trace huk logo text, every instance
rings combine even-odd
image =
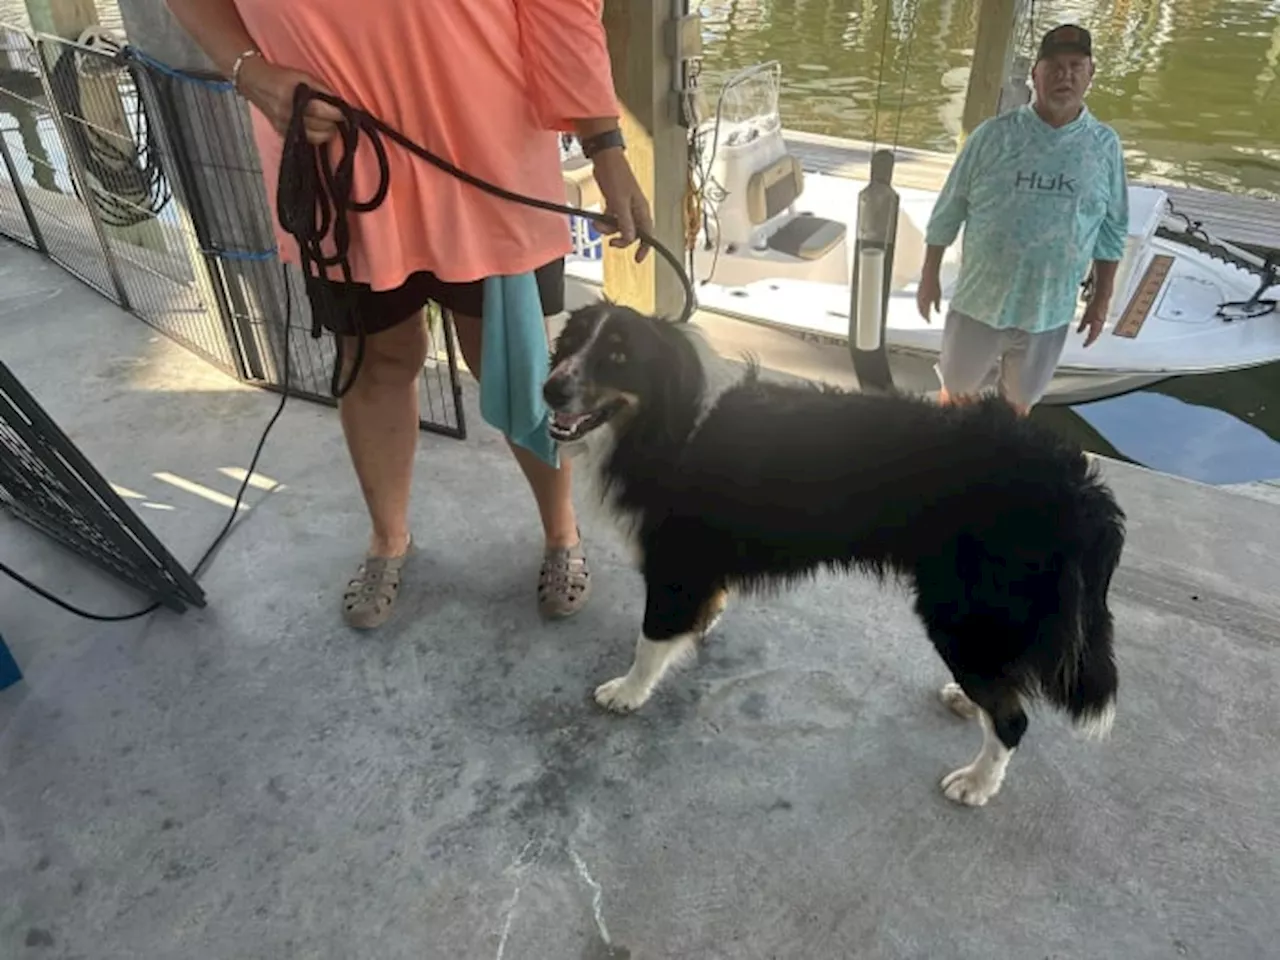
[[[1024,173],[1020,172],[1016,175],[1015,184],[1015,189],[1030,190],[1047,193],[1075,193],[1075,180],[1060,173],[1048,176],[1037,173]]]

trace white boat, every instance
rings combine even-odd
[[[701,151],[710,158],[703,208],[705,222],[692,259],[702,325],[724,353],[750,345],[768,367],[776,351],[793,354],[785,369],[834,382],[848,382],[852,376],[850,307],[858,195],[868,181],[806,170],[787,147],[777,106],[778,66],[772,63],[749,69],[726,83],[713,116],[700,128]],[[1044,403],[1071,404],[1113,396],[1171,377],[1230,371],[1280,361],[1280,317],[1273,298],[1280,296],[1280,268],[1243,250],[1179,228],[1164,190],[1131,184],[1129,236],[1107,325],[1097,341],[1085,349],[1082,335],[1071,335]],[[915,295],[924,253],[924,234],[937,192],[896,186],[900,202],[883,343],[895,387],[932,394],[939,386],[935,370],[948,298],[959,271],[960,240],[951,246],[943,263],[943,309],[927,323],[917,311]],[[577,223],[575,251],[567,265],[567,277],[591,288],[604,282],[600,242],[585,222]],[[596,202],[583,161],[566,153],[566,181],[571,182],[570,201]],[[792,338],[792,344],[735,331],[725,317]]]

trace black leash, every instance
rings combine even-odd
[[[277,211],[282,227],[298,241],[305,275],[318,275],[311,267],[340,265],[345,283],[350,283],[348,211],[365,212],[375,209],[386,199],[390,176],[383,134],[444,171],[491,194],[521,204],[616,227],[615,217],[541,200],[505,190],[464,171],[414,143],[381,120],[330,95],[300,84],[295,90],[293,110],[286,136],[279,177]],[[197,580],[231,531],[269,433],[282,414],[290,393],[291,364],[290,337],[293,307],[286,265],[281,264],[285,301],[283,380],[280,401],[259,439],[227,521],[193,569],[192,576]],[[344,115],[343,152],[336,169],[331,166],[327,152],[307,143],[303,118],[307,104],[317,98],[338,108]],[[0,562],[0,572],[68,612],[85,619],[101,622],[121,622],[141,618],[159,609],[159,601],[127,614],[103,615],[84,610],[61,599]],[[361,131],[370,139],[378,159],[380,179],[372,197],[364,202],[351,199],[355,156]],[[654,249],[675,269],[682,282],[685,302],[678,322],[688,322],[695,307],[694,291],[687,273],[672,252],[649,234],[638,230],[639,240]],[[340,398],[352,385],[364,356],[365,334],[358,316],[351,312],[357,328],[357,354],[345,386],[339,384],[342,363],[341,338],[335,338],[337,353],[330,391]],[[336,255],[326,259],[319,244],[333,227]],[[312,337],[321,336],[318,317],[312,324]],[[333,200],[332,207],[321,186],[321,178]]]
[[[295,89],[291,119],[285,135],[278,185],[277,214],[282,227],[298,242],[304,276],[327,277],[327,267],[339,266],[346,286],[352,282],[349,258],[350,234],[347,214],[373,211],[385,201],[389,186],[389,169],[384,136],[452,176],[494,196],[524,205],[564,215],[584,217],[604,226],[617,228],[616,217],[518,194],[474,176],[419,145],[377,117],[334,96],[300,83]],[[331,394],[339,398],[349,390],[363,362],[366,336],[361,319],[354,310],[349,285],[342,305],[334,304],[332,291],[323,284],[317,284],[327,292],[320,294],[322,311],[344,309],[357,331],[356,355],[345,383],[340,382],[342,364],[342,337],[335,337],[337,354],[331,381]],[[328,150],[307,142],[304,118],[307,106],[315,99],[329,104],[344,114],[339,129],[343,149],[335,167]],[[378,163],[379,179],[369,200],[357,200],[353,196],[355,158],[361,134],[369,139]],[[678,257],[654,237],[638,229],[638,240],[656,251],[677,273],[683,286],[684,304],[678,322],[688,322],[696,305],[692,284]],[[325,256],[320,245],[332,228],[335,250],[333,256]],[[321,335],[321,317],[317,311],[310,333],[314,339]]]

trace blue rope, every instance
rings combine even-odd
[[[200,76],[193,73],[172,67],[152,57],[133,45],[127,44],[121,48],[121,54],[126,58],[135,60],[169,77],[209,89],[230,92],[234,88],[230,80],[216,80]]]
[[[247,251],[208,249],[201,250],[204,254],[225,260],[237,261],[261,262],[273,259],[279,251],[275,248],[263,251]]]
[[[173,67],[147,54],[131,44],[126,44],[121,49],[121,57],[134,60],[166,76],[207,89],[223,92],[233,92],[233,84],[227,80],[215,80]],[[217,249],[202,249],[202,254],[229,261],[260,262],[271,260],[277,256],[278,250],[274,248],[261,251],[248,251]]]

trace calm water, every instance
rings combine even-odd
[[[1280,198],[1280,0],[1039,0],[1034,5],[1034,25],[1028,19],[1017,31],[1023,52],[1033,56],[1040,34],[1058,22],[1078,22],[1092,31],[1097,74],[1089,98],[1091,109],[1120,132],[1133,176]],[[868,0],[704,0],[701,6],[709,42],[706,72],[715,76],[764,60],[777,59],[783,67],[783,112],[785,125],[828,134],[892,142],[896,132],[902,145],[945,151],[954,150],[976,29],[977,0],[897,0],[890,8],[886,40],[884,4]],[[874,121],[884,43],[879,124]]]
[[[1037,37],[1056,22],[1075,21],[1093,30],[1098,73],[1089,98],[1091,109],[1121,133],[1133,177],[1280,198],[1280,0],[1038,0],[1019,33],[1022,51],[1033,54]],[[774,58],[783,69],[782,112],[788,127],[943,151],[954,150],[976,28],[977,0],[897,0],[890,5],[886,32],[884,3],[873,0],[702,0],[706,45],[703,83],[711,84],[732,71]],[[1038,415],[1080,438],[1090,449],[1198,480],[1219,484],[1280,477],[1280,366],[1246,372],[1173,381],[1130,395],[1066,410],[1044,409]],[[0,20],[26,23],[22,0],[0,0]],[[98,3],[102,23],[121,28],[113,2]]]

